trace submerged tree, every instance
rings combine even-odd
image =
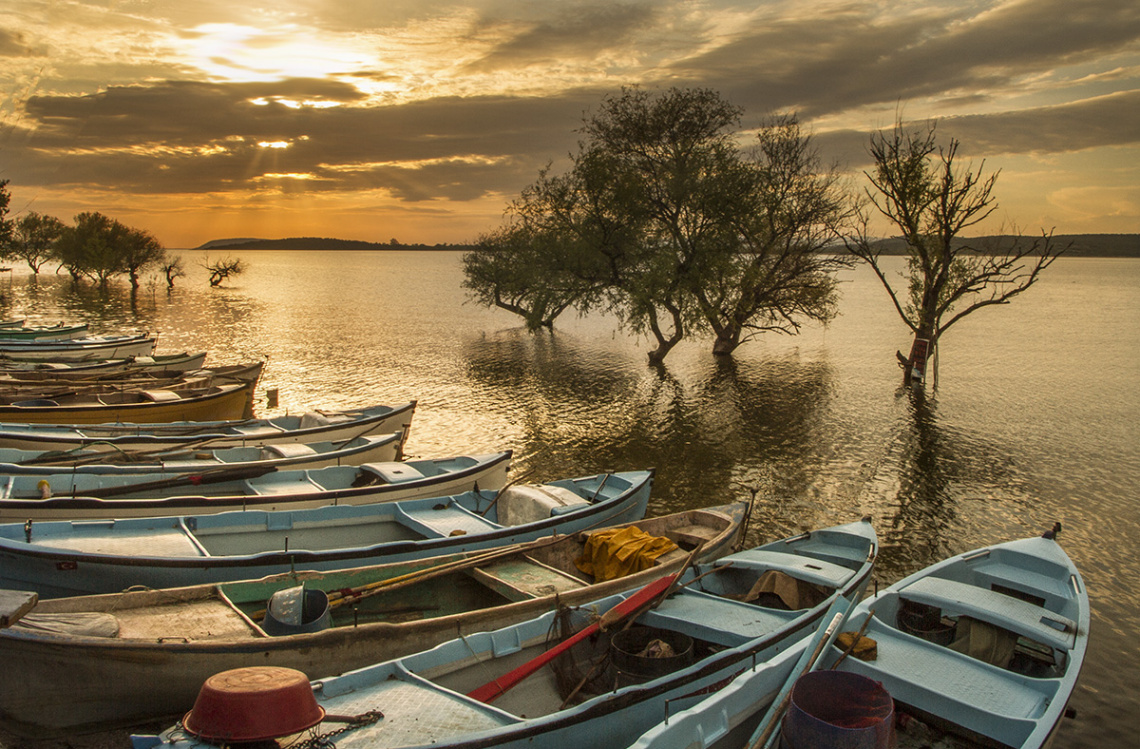
[[[103,214],[95,212],[84,212],[75,216],[73,226],[65,226],[56,243],[55,257],[76,281],[85,276],[93,278],[104,285],[111,276],[124,271],[120,247],[128,228]]]
[[[12,235],[13,227],[13,222],[6,217],[9,211],[10,198],[10,194],[7,188],[9,180],[0,180],[0,248],[7,247],[9,241]]]
[[[222,260],[211,263],[207,261],[203,266],[210,272],[209,283],[211,287],[217,287],[229,277],[242,273],[245,269],[245,264],[239,259],[227,258]]]
[[[128,228],[121,240],[122,264],[125,271],[129,277],[132,288],[138,289],[140,285],[139,276],[142,271],[149,267],[162,267],[166,260],[166,250],[155,236],[145,230],[133,228]]]
[[[165,276],[168,288],[173,290],[175,280],[186,275],[182,258],[180,256],[168,257],[162,265],[161,269]]]
[[[56,243],[65,228],[65,224],[57,218],[35,212],[30,212],[15,220],[11,238],[4,253],[5,259],[17,259],[25,261],[34,274],[38,275],[42,266],[53,259]]]
[[[545,171],[511,208],[511,221],[524,228],[527,241],[541,240],[542,252],[485,252],[468,266],[468,285],[484,303],[496,303],[510,291],[518,296],[511,302],[524,317],[539,309],[555,313],[572,306],[582,311],[602,307],[616,313],[631,330],[652,336],[656,344],[649,361],[660,363],[674,346],[694,331],[711,331],[717,337],[713,352],[725,355],[762,329],[794,332],[802,318],[825,320],[834,312],[834,281],[828,271],[847,261],[819,254],[826,236],[835,241],[846,205],[833,174],[816,174],[818,162],[793,118],[778,119],[762,128],[760,147],[755,154],[746,153],[737,143],[741,110],[708,89],[673,90],[657,95],[626,88],[620,96],[606,99],[597,114],[584,122],[584,139],[567,175],[551,176]],[[550,305],[544,285],[553,280],[560,304]]]
[[[945,147],[938,144],[933,123],[908,131],[900,121],[891,131],[873,134],[869,149],[875,165],[867,174],[872,186],[865,191],[872,207],[902,234],[907,260],[906,289],[897,288],[886,274],[881,263],[882,244],[871,240],[869,230],[870,216],[864,216],[861,229],[847,248],[872,267],[901,317],[915,335],[910,357],[899,354],[909,381],[914,374],[924,377],[926,360],[934,356],[940,338],[953,325],[977,309],[1006,303],[1033,285],[1063,250],[1055,245],[1049,232],[1030,240],[1018,234],[983,245],[960,235],[988,218],[998,207],[993,191],[999,173],[984,175],[984,162],[976,169],[970,164],[962,165],[958,158],[959,142],[952,138]]]

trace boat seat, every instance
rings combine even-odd
[[[692,637],[726,647],[737,647],[753,639],[776,632],[801,615],[803,611],[787,611],[768,608],[689,589],[685,589],[669,598],[639,621],[644,624],[684,632]]]
[[[181,396],[174,392],[167,390],[145,390],[141,392],[145,399],[156,403],[167,402],[173,402],[182,400]]]
[[[387,463],[367,463],[362,465],[361,469],[374,473],[387,483],[396,484],[425,478],[424,474],[414,467],[408,464],[399,462],[391,462]]]
[[[512,558],[475,568],[470,573],[478,581],[512,601],[523,601],[576,589],[585,586],[584,582],[560,570],[551,567],[529,557],[524,556],[520,558]]]
[[[801,580],[833,588],[839,588],[855,574],[852,569],[818,559],[797,554],[766,550],[753,549],[722,558],[722,563],[732,560],[734,565],[777,570]]]
[[[414,509],[398,507],[397,512],[406,524],[428,537],[444,537],[486,532],[501,529],[500,525],[493,523],[453,503],[453,502]]]
[[[954,717],[956,723],[980,732],[999,730],[1008,735],[1012,725],[1027,736],[1037,725],[1037,720],[1046,710],[1054,697],[1059,681],[1055,679],[1036,679],[996,667],[945,647],[904,633],[887,625],[878,618],[873,618],[865,633],[877,643],[877,658],[873,662],[850,658],[844,660],[841,670],[857,672],[880,683],[895,699],[905,704]],[[1022,741],[1002,742],[1020,746]],[[837,655],[840,649],[833,645],[833,653]]]
[[[1061,650],[1069,650],[1075,642],[1077,626],[1072,620],[1029,602],[995,591],[948,579],[926,576],[903,588],[899,593],[901,598],[940,608],[945,616],[966,615],[985,621]]]
[[[38,602],[38,594],[30,591],[10,590],[0,590],[0,628],[5,628],[15,623],[35,607]]]
[[[270,455],[275,455],[284,458],[302,457],[315,455],[316,451],[310,445],[303,443],[282,443],[278,444],[264,445],[263,450]]]
[[[683,545],[690,549],[713,540],[719,535],[720,530],[707,526],[693,524],[665,531],[665,535],[679,545]]]

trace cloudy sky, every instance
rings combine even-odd
[[[1140,4],[1133,0],[809,0],[750,2],[722,0],[630,0],[626,2],[507,0],[441,3],[430,0],[106,0],[95,2],[0,0],[0,179],[9,179],[13,213],[32,209],[68,220],[78,211],[97,210],[153,232],[169,247],[191,247],[218,237],[328,236],[373,241],[464,242],[500,223],[504,206],[548,163],[564,166],[583,116],[622,87],[711,87],[745,110],[744,125],[752,128],[770,113],[795,112],[809,126],[823,152],[859,178],[869,132],[890,126],[899,112],[906,120],[938,119],[938,133],[961,140],[963,154],[1000,172],[994,231],[1012,225],[1026,232],[1140,232]]]

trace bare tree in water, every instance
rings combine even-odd
[[[998,207],[993,191],[999,172],[984,176],[984,162],[976,170],[971,163],[962,165],[958,159],[959,142],[952,138],[946,146],[938,145],[933,122],[910,131],[899,121],[892,130],[873,134],[869,149],[875,165],[866,174],[872,185],[866,192],[870,204],[901,236],[908,265],[897,289],[879,261],[885,245],[869,238],[869,217],[864,215],[860,232],[848,245],[849,251],[869,264],[889,294],[898,314],[915,334],[910,356],[897,353],[906,373],[906,382],[924,379],[927,360],[934,357],[939,339],[950,326],[982,307],[1005,304],[1032,285],[1063,250],[1055,245],[1049,232],[1030,240],[1017,235],[992,238],[983,243],[959,235],[988,218]]]
[[[208,262],[203,266],[210,272],[209,283],[211,287],[217,287],[224,281],[231,276],[237,275],[245,271],[245,264],[239,259],[227,258],[222,260],[211,263]]]

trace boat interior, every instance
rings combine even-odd
[[[986,746],[1020,745],[1052,703],[1069,668],[1071,649],[1076,646],[1078,580],[1065,569],[1042,570],[1043,561],[1002,549],[980,551],[940,574],[923,577],[897,592],[884,593],[875,602],[864,634],[876,642],[876,660],[867,662],[848,657],[842,667],[882,682],[904,712]],[[955,724],[937,719],[934,715],[955,715]],[[864,622],[852,620],[847,628],[859,628]],[[941,677],[932,683],[929,673],[938,673]]]
[[[577,564],[590,537],[589,531],[532,542],[524,554],[492,550],[332,572],[296,572],[263,579],[177,589],[133,591],[121,594],[42,600],[32,614],[24,617],[24,625],[34,625],[66,633],[148,640],[169,636],[188,641],[268,637],[262,626],[274,595],[301,586],[326,597],[309,616],[302,611],[291,633],[309,632],[328,627],[359,626],[375,622],[398,623],[461,614],[513,602],[533,600],[586,588],[596,580],[579,569]],[[656,566],[680,562],[701,542],[727,543],[737,529],[731,518],[719,512],[700,510],[642,521],[637,526],[674,542],[676,548],[652,560]],[[103,622],[98,634],[88,627],[94,621]],[[328,618],[317,622],[328,609]]]

